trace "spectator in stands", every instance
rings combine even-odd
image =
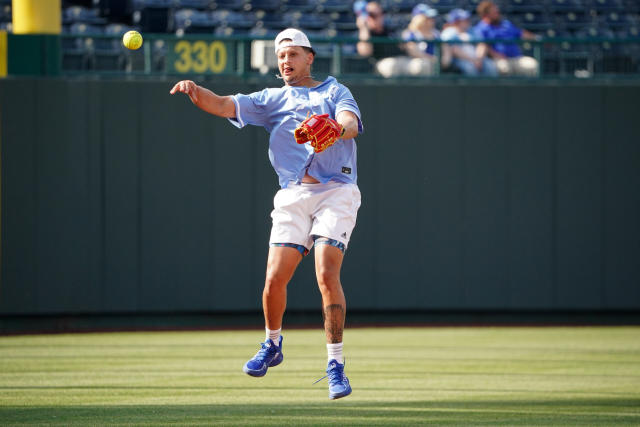
[[[478,51],[481,57],[489,56],[494,59],[498,70],[501,75],[538,76],[538,63],[534,58],[522,55],[520,47],[514,43],[497,42],[495,43],[480,43]],[[509,21],[502,18],[498,6],[491,1],[484,0],[477,6],[477,13],[481,19],[472,31],[475,38],[488,40],[497,39],[537,39],[536,35],[526,30],[518,28]]]
[[[440,38],[444,41],[467,42],[465,43],[460,43],[442,44],[443,52],[448,51],[451,57],[451,67],[466,75],[471,76],[497,76],[498,72],[494,61],[485,56],[480,56],[476,50],[476,46],[469,42],[472,38],[469,31],[471,24],[470,20],[471,14],[465,10],[461,9],[454,9],[447,15],[447,26],[443,31]]]
[[[372,37],[379,38],[387,38],[392,37],[391,32],[385,27],[384,20],[384,13],[381,6],[376,2],[371,2],[366,4],[365,9],[357,17],[356,23],[359,30],[359,41],[357,45],[358,54],[365,57],[369,57],[376,70],[385,77],[390,77],[399,73],[399,63],[403,61],[397,57],[404,53],[395,43],[373,43],[369,41]]]
[[[439,31],[435,27],[435,17],[439,14],[436,10],[424,4],[418,4],[413,11],[413,17],[408,27],[402,34],[402,39],[407,42],[404,47],[409,57],[406,66],[406,72],[411,75],[429,75],[433,74],[434,67],[437,61],[435,54],[435,44],[428,41],[439,39],[440,35]]]

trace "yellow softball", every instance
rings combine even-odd
[[[143,42],[143,39],[140,33],[132,30],[124,34],[123,39],[123,44],[126,48],[131,50],[135,50],[141,47]]]

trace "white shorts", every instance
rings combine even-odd
[[[331,182],[324,184],[319,183],[313,184],[290,184],[287,188],[279,190],[274,197],[274,208],[271,214],[273,224],[269,243],[293,243],[311,249],[313,245],[313,236],[320,236],[335,240],[342,243],[347,247],[356,222],[357,212],[361,203],[361,197],[358,185]]]

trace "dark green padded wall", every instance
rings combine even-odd
[[[422,86],[350,85],[363,113],[365,132],[359,139],[359,182],[363,198],[358,223],[343,269],[343,281],[350,309],[466,309],[619,310],[640,308],[640,123],[640,85],[479,84]],[[0,141],[2,148],[2,282],[0,286],[0,314],[227,311],[259,309],[265,266],[272,200],[278,182],[267,160],[267,134],[263,129],[248,127],[242,130],[194,108],[185,96],[168,96],[173,81],[108,81],[45,79],[11,79],[0,81]],[[303,262],[289,288],[289,309],[317,309],[320,305],[311,256]],[[220,94],[255,91],[258,85],[207,85]]]

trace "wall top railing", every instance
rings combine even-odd
[[[425,40],[416,42],[417,48],[406,49],[406,42],[400,39],[372,38],[368,41],[380,47],[377,58],[360,56],[357,49],[358,39],[337,37],[333,38],[310,38],[317,53],[313,72],[343,77],[434,79],[461,78],[549,78],[584,79],[601,77],[634,79],[640,77],[640,37],[626,38],[593,37],[589,38],[545,38],[533,40],[491,40],[486,42],[491,45],[504,44],[518,45],[524,60],[492,60],[479,65],[480,61],[475,63],[475,71],[456,56],[458,46],[467,45],[476,46],[484,40],[457,41]],[[47,75],[146,76],[180,75],[205,77],[219,75],[245,78],[272,75],[278,69],[272,39],[267,37],[229,36],[224,37],[207,34],[187,34],[180,36],[161,34],[145,34],[142,48],[133,52],[123,47],[119,35],[63,33],[59,35],[22,35],[6,34],[8,47],[4,53],[8,75],[34,74]]]

